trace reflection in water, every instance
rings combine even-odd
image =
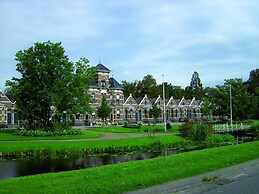
[[[39,174],[52,172],[56,172],[73,170],[98,166],[110,164],[113,164],[135,160],[140,160],[173,154],[175,152],[167,152],[163,153],[145,153],[141,154],[121,155],[114,155],[92,156],[78,158],[58,159],[47,158],[43,159],[18,160],[10,160],[0,161],[0,179],[4,179],[8,178],[24,176],[29,175]]]

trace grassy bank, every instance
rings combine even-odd
[[[51,141],[46,141],[24,142],[0,142],[0,152],[14,152],[36,150],[57,150],[74,149],[105,148],[113,146],[115,147],[134,146],[138,145],[139,146],[147,145],[152,143],[155,142],[159,141],[164,144],[177,142],[183,140],[183,138],[178,136],[172,135],[168,135],[166,136],[158,136],[150,138],[146,137],[132,138],[122,139],[100,140],[82,141],[76,140],[78,141],[69,141],[65,142]]]
[[[246,161],[252,159],[259,158],[259,141],[249,143],[196,151],[179,154],[166,157],[162,157],[146,160],[123,163],[115,165],[110,165],[93,168],[67,172],[53,173],[17,178],[2,180],[0,182],[0,193],[35,193],[36,190],[39,193],[120,193],[126,191],[138,189],[161,183],[195,175]]]

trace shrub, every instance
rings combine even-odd
[[[192,139],[200,143],[202,143],[206,141],[206,140],[213,132],[212,126],[205,123],[198,123],[192,126],[191,137]]]
[[[170,123],[166,123],[166,129],[168,130],[172,129],[172,125],[171,127]]]
[[[251,134],[251,136],[255,137],[258,141],[259,137],[259,124],[255,124],[251,126],[246,132],[246,134]]]
[[[192,128],[195,123],[193,122],[186,122],[180,126],[180,130],[181,136],[186,137],[191,137],[191,134]]]
[[[127,121],[125,121],[123,125],[123,127],[127,127],[129,125]]]
[[[80,135],[82,132],[78,129],[71,129],[69,130],[58,130],[51,132],[53,131],[36,130],[16,130],[12,133],[15,135],[22,136],[41,137],[58,136],[75,135]]]

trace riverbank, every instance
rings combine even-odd
[[[3,180],[0,181],[0,193],[35,193],[35,191],[42,193],[120,193],[132,190],[140,189],[146,187],[171,181],[186,177],[192,176],[217,169],[254,159],[259,157],[259,141],[223,147],[213,148],[183,153],[166,157],[162,157],[146,160],[122,163],[120,164],[103,166],[89,169],[71,171],[67,172],[53,173],[32,176]]]

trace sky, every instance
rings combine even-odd
[[[236,78],[242,78],[245,82],[249,77],[250,71],[259,67],[259,0],[253,0],[158,0],[45,0],[0,0],[0,89],[4,89],[6,80],[20,76],[16,69],[15,55],[17,51],[27,49],[37,42],[61,42],[70,60],[76,62],[82,57],[89,59],[91,65],[95,66],[100,62],[112,71],[111,75],[119,82],[124,80],[130,82],[136,80],[142,80],[144,76],[150,74],[156,79],[157,83],[162,83],[164,74],[164,81],[184,88],[190,84],[192,74],[197,71],[204,87],[222,85],[225,79]]]

